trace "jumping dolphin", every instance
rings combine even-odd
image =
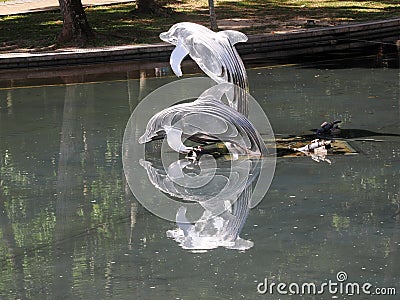
[[[221,97],[230,89],[234,88],[232,84],[226,83],[222,83],[212,87],[207,90],[197,99],[190,103],[179,104],[165,109],[154,115],[147,124],[145,133],[139,139],[139,143],[143,144],[166,136],[168,143],[172,149],[183,154],[187,154],[191,149],[182,143],[182,138],[187,138],[196,141],[200,140],[205,143],[213,143],[222,141],[233,156],[245,155],[256,157],[267,155],[268,151],[260,135],[255,127],[245,116],[221,101]]]
[[[237,42],[246,42],[248,39],[246,35],[238,31],[230,30],[215,32],[201,25],[188,22],[174,24],[167,32],[160,33],[160,39],[176,46],[170,57],[170,64],[173,71],[178,77],[182,76],[181,65],[182,61],[188,54],[208,76],[218,83],[231,83],[241,88],[244,92],[248,91],[248,82],[246,70],[242,61],[234,46]],[[244,115],[248,117],[248,105],[244,95],[237,95],[240,90],[236,91],[236,97],[242,97],[234,108]]]

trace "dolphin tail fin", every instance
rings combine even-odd
[[[248,38],[244,33],[238,31],[232,30],[225,30],[217,33],[217,34],[228,38],[232,45],[233,45],[240,42],[247,42]]]
[[[170,64],[172,69],[176,76],[180,77],[182,74],[181,67],[181,63],[186,56],[188,55],[189,51],[185,48],[181,42],[178,42],[178,43],[175,48],[172,52],[170,58]]]
[[[181,230],[183,230],[184,234],[187,235],[188,233],[188,231],[192,225],[188,220],[186,217],[186,207],[183,206],[179,208],[176,215],[176,223]]]

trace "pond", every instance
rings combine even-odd
[[[329,282],[371,284],[370,293],[400,290],[400,214],[400,72],[395,55],[389,58],[363,57],[351,60],[336,60],[318,63],[279,65],[273,64],[259,65],[248,69],[250,91],[268,117],[276,137],[311,134],[323,121],[342,120],[340,126],[353,134],[347,141],[359,154],[330,156],[331,164],[314,161],[308,157],[277,158],[275,174],[268,192],[259,204],[251,209],[239,236],[254,243],[250,250],[240,251],[221,247],[200,253],[184,249],[173,239],[167,237],[167,231],[175,229],[177,224],[157,217],[141,206],[130,191],[124,175],[121,156],[123,135],[128,119],[142,98],[150,92],[176,79],[167,68],[157,69],[157,77],[146,76],[144,71],[138,79],[122,74],[84,82],[82,74],[63,77],[62,82],[27,80],[1,84],[0,95],[0,299],[254,299],[258,298],[279,299],[294,298],[282,294],[270,283],[284,283],[294,289],[295,284],[314,283],[318,287]],[[344,292],[329,293],[327,287],[322,295],[305,295],[304,299],[370,299],[368,294],[350,297]],[[267,282],[272,290],[260,295]],[[395,299],[399,296],[380,296],[379,299]],[[340,279],[338,275],[347,275],[347,280]]]

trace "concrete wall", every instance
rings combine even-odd
[[[400,38],[400,18],[386,20],[324,28],[263,34],[250,36],[248,43],[237,44],[238,51],[245,60],[282,57],[296,55],[307,54],[369,46],[373,43],[379,43],[383,42],[395,44]],[[56,51],[51,53],[12,53],[0,54],[0,69],[6,69],[81,64],[128,60],[158,60],[167,61],[174,46],[163,43],[158,44],[140,45],[87,49],[73,49]]]

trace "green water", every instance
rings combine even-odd
[[[140,99],[149,92],[175,79],[171,77],[121,80],[47,86],[3,88],[0,93],[0,299],[296,299],[300,296],[257,294],[257,284],[267,278],[271,282],[300,283],[334,281],[339,270],[347,273],[349,282],[369,282],[375,287],[395,287],[400,294],[400,215],[394,216],[400,204],[400,72],[398,68],[371,68],[367,60],[364,66],[354,67],[339,63],[334,66],[289,66],[256,68],[248,71],[251,91],[266,113],[277,136],[308,134],[325,120],[342,119],[341,127],[355,133],[350,143],[360,154],[349,156],[331,156],[332,164],[314,162],[309,158],[278,158],[273,182],[263,201],[251,211],[240,236],[254,242],[254,247],[244,252],[220,248],[203,253],[193,253],[183,249],[173,240],[166,237],[166,230],[177,228],[175,224],[161,219],[146,211],[131,194],[125,180],[121,159],[121,143],[127,120]],[[306,295],[302,299],[332,299],[332,294]],[[337,299],[372,299],[368,295],[349,296],[337,294]],[[376,296],[377,299],[398,299],[398,296]]]

